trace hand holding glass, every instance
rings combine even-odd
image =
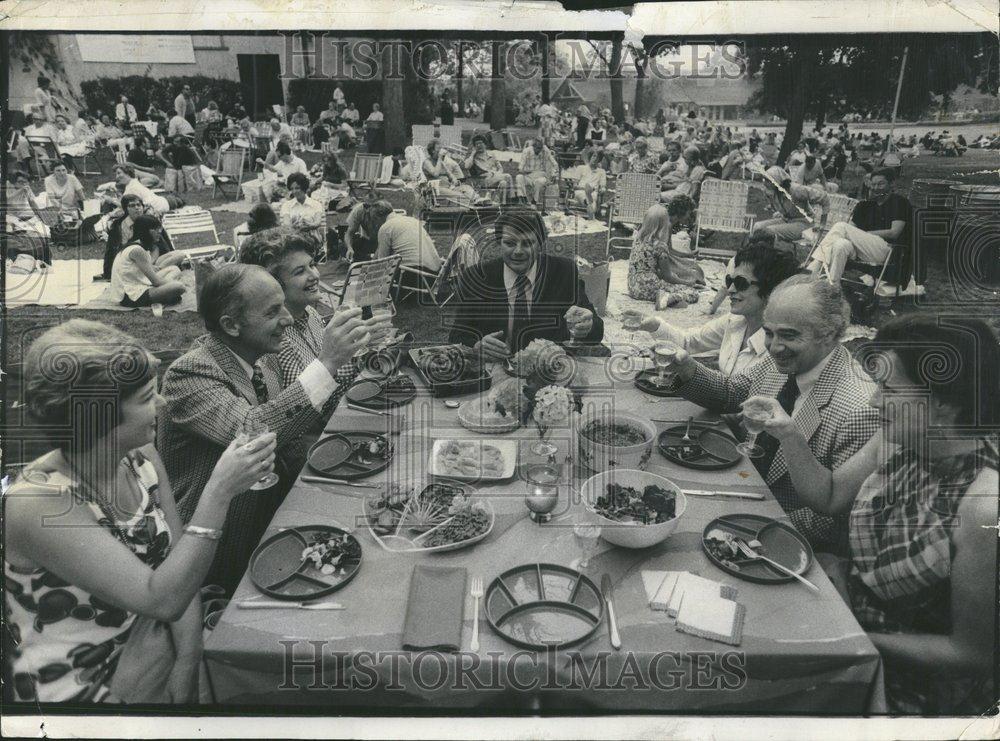
[[[270,431],[265,422],[248,417],[243,421],[242,431],[237,438],[241,444],[247,444],[252,442],[261,436],[269,434]],[[279,478],[273,469],[250,487],[251,490],[258,491],[269,489],[279,482]]]
[[[749,434],[746,441],[735,446],[741,453],[752,458],[764,456],[764,450],[755,444],[759,433],[764,431],[766,422],[775,417],[769,400],[748,399],[742,406],[743,414],[743,423]]]
[[[657,375],[652,378],[650,382],[659,387],[664,387],[672,385],[674,378],[674,373],[670,369],[680,349],[677,345],[669,342],[658,342],[653,349],[653,359],[658,371]]]

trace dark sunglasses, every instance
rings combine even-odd
[[[725,275],[725,284],[727,288],[734,287],[738,291],[746,291],[753,285],[757,285],[757,281],[750,281],[742,276],[738,276],[734,277],[730,275]]]

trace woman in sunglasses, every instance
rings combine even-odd
[[[718,317],[701,326],[685,330],[674,327],[661,318],[654,316],[644,317],[640,328],[651,333],[655,338],[666,339],[682,347],[691,355],[713,351],[719,353],[719,371],[728,376],[740,372],[767,353],[762,326],[764,310],[772,290],[783,280],[801,271],[793,255],[777,252],[759,243],[747,247],[736,254],[733,270],[725,278],[731,309],[730,314]]]

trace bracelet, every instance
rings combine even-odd
[[[189,524],[183,528],[183,532],[197,537],[215,541],[221,539],[223,533],[221,529],[206,528]]]

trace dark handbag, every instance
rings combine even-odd
[[[168,695],[167,684],[176,659],[175,647],[169,626],[161,621],[138,615],[134,621],[127,641],[121,651],[110,686],[111,695],[124,704],[155,704],[170,703],[175,700]]]

